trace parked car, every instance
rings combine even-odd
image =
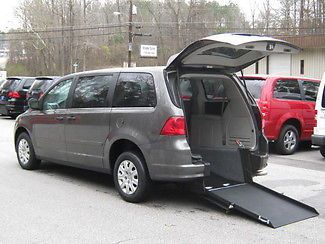
[[[27,102],[30,98],[39,99],[50,86],[61,77],[57,76],[39,76],[41,77],[36,77],[33,83],[29,89],[26,95]],[[28,105],[27,103],[24,110],[26,110],[28,109]]]
[[[28,91],[26,96],[28,100],[29,99],[32,98],[39,99],[50,86],[61,77],[57,76],[39,76],[41,77],[36,77],[33,83]]]
[[[297,149],[300,141],[311,141],[311,137],[313,128],[316,124],[315,115],[315,103],[320,80],[300,77],[268,75],[255,75],[249,76],[243,76],[248,89],[256,100],[261,110],[264,133],[268,140],[275,142],[277,152],[281,154],[293,154]]]
[[[320,146],[320,152],[323,157],[325,157],[325,95],[324,91],[325,81],[325,73],[324,73],[321,81],[320,86],[317,97],[315,109],[316,113],[316,117],[317,123],[315,127],[314,126],[314,131],[312,137],[312,144],[315,145]]]
[[[0,80],[0,91],[1,89],[1,85],[6,81],[4,80]]]
[[[24,107],[27,103],[26,98],[26,94],[32,83],[33,83],[35,78],[31,77],[8,77],[1,87],[0,96],[0,114],[9,116],[13,118],[20,114],[24,112]]]
[[[166,67],[148,67],[107,69],[73,74],[63,77],[52,86],[39,100],[31,99],[29,103],[30,109],[18,117],[15,124],[15,147],[19,164],[23,169],[36,169],[42,160],[113,174],[116,189],[124,200],[132,202],[138,202],[144,199],[150,189],[151,181],[186,181],[203,178],[211,173],[236,181],[237,177],[242,177],[242,166],[238,159],[238,148],[244,148],[248,154],[246,160],[251,162],[251,168],[245,170],[245,174],[255,175],[266,166],[268,147],[267,141],[263,134],[260,113],[255,101],[247,91],[241,80],[233,74],[269,54],[275,52],[289,52],[294,53],[299,50],[295,46],[283,41],[265,37],[235,34],[222,34],[208,37],[193,43],[178,54],[174,55],[170,58]],[[179,91],[179,83],[188,81],[191,85],[192,93],[191,99],[184,101]]]

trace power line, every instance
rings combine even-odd
[[[100,25],[96,26],[80,27],[56,27],[52,29],[48,30],[48,28],[44,29],[37,29],[21,31],[13,31],[5,33],[2,34],[10,35],[25,34],[40,33],[49,33],[67,31],[81,31],[85,30],[102,29],[115,28],[122,27],[125,25]]]
[[[108,36],[118,34],[124,34],[128,32],[121,32],[115,33],[117,32],[111,32],[109,33],[92,34],[74,35],[73,38],[89,37],[90,35],[91,37],[98,36]],[[33,38],[10,38],[0,39],[3,41],[26,41],[38,39],[35,37]],[[72,36],[56,36],[52,37],[42,37],[43,40],[59,39],[66,38],[64,39],[72,38]]]

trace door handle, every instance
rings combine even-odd
[[[55,118],[56,120],[60,121],[64,120],[64,117],[63,116],[59,116]]]
[[[74,116],[69,116],[68,115],[67,120],[72,121],[72,120],[76,120],[76,117]]]

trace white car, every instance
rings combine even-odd
[[[312,144],[320,146],[320,152],[324,158],[325,156],[325,95],[324,91],[325,79],[325,73],[324,73],[320,84],[317,96],[316,105],[315,104],[316,115],[317,125],[314,129],[314,133],[312,136]]]

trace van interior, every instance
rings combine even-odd
[[[254,122],[247,103],[239,85],[237,81],[230,76],[219,74],[214,75],[208,74],[187,74],[180,77],[179,82],[179,91],[186,121],[188,137],[188,141],[193,155],[200,158],[204,161],[210,163],[212,172],[224,179],[237,182],[244,182],[244,170],[238,150],[239,145],[248,149],[254,148],[256,144],[256,135]]]

